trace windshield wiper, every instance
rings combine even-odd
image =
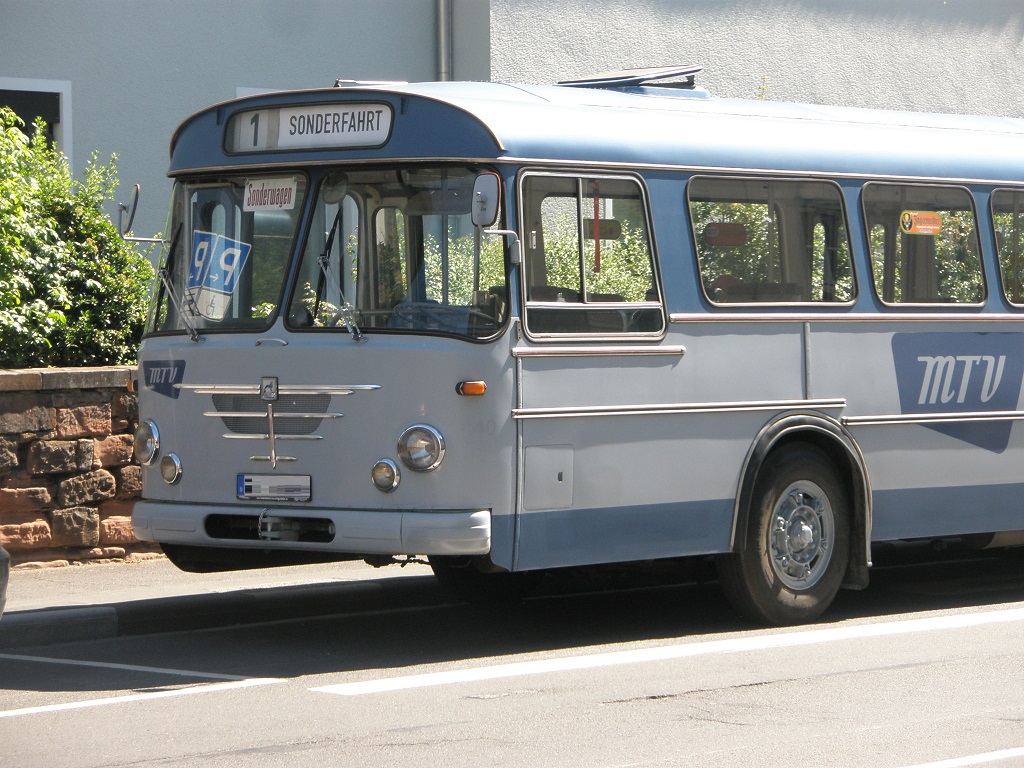
[[[325,288],[331,277],[331,253],[334,241],[342,219],[343,209],[343,204],[339,204],[337,212],[327,238],[324,250],[318,258],[318,263],[320,271],[316,290],[313,315],[314,320],[318,316]],[[337,316],[345,325],[353,340],[357,342],[364,342],[366,338],[357,326],[353,310],[347,300],[341,287],[341,281],[339,277],[338,286],[340,301]]]
[[[173,268],[177,249],[180,239],[183,223],[179,223],[169,247],[168,256],[163,266],[157,271],[162,285],[178,313],[179,318],[188,332],[190,339],[194,342],[200,342],[204,340],[188,317],[185,305],[176,294],[171,281],[171,272]],[[189,310],[193,315],[197,314],[193,310],[194,302],[189,296]]]

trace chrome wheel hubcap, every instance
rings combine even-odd
[[[818,582],[826,572],[831,557],[834,532],[834,515],[829,501],[823,490],[813,482],[803,480],[789,485],[774,508],[768,534],[768,555],[774,572],[787,587],[796,591],[808,589]]]

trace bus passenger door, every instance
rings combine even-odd
[[[667,423],[643,412],[645,405],[668,401],[682,350],[663,343],[666,321],[654,268],[644,192],[638,178],[626,176],[536,173],[521,179],[523,265],[524,335],[513,347],[520,384],[516,413],[520,443],[517,568],[528,569],[647,558],[654,551],[674,552],[683,533],[665,530],[660,515],[666,510],[644,488],[646,448]]]

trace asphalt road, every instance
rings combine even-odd
[[[379,600],[325,601],[322,615],[296,602],[296,614],[261,624],[145,635],[0,651],[0,763],[20,768],[96,766],[459,766],[841,766],[845,768],[973,765],[1024,766],[1024,555],[989,555],[931,563],[881,554],[868,591],[842,594],[824,622],[801,628],[762,629],[743,624],[726,605],[716,584],[699,568],[674,574],[550,578],[538,596],[520,604],[484,607],[441,602],[430,577],[403,578]]]

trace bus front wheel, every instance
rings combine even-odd
[[[760,623],[779,625],[797,624],[816,620],[830,604],[841,586],[849,557],[850,543],[850,508],[846,486],[835,467],[821,451],[809,444],[783,449],[767,459],[758,476],[751,502],[745,535],[733,553],[720,556],[717,562],[721,584],[731,603],[747,618]]]

